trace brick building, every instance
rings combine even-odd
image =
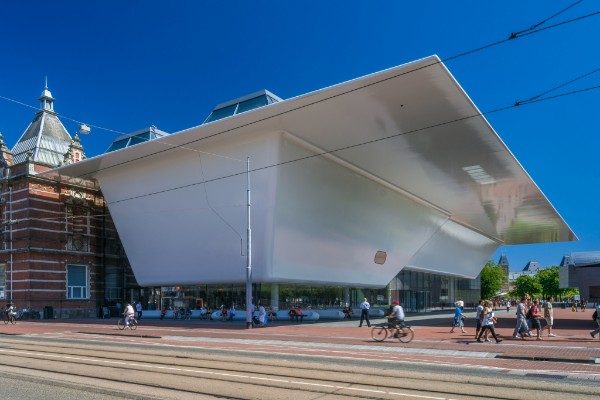
[[[33,308],[46,318],[60,318],[97,316],[103,304],[109,306],[133,297],[140,298],[140,292],[129,266],[100,190],[94,180],[78,179],[68,182],[59,182],[38,176],[43,172],[64,164],[76,163],[86,158],[78,135],[71,137],[54,111],[54,99],[46,86],[39,99],[41,104],[32,121],[11,151],[0,133],[0,211],[3,223],[0,240],[0,298],[13,301],[18,309]]]

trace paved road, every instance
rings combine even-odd
[[[353,356],[347,357],[254,351],[252,346],[228,348],[160,346],[153,343],[73,340],[65,338],[15,336],[0,339],[0,376],[18,373],[23,383],[22,398],[57,398],[57,394],[67,393],[66,398],[74,398],[84,392],[83,398],[119,398],[123,397],[157,399],[219,398],[238,399],[399,399],[403,398],[460,399],[480,399],[485,392],[487,398],[504,399],[546,399],[558,392],[570,399],[597,399],[598,386],[593,384],[575,385],[568,382],[516,377],[498,374],[494,369],[476,368],[440,363],[427,363],[404,360],[388,361],[364,359]]]
[[[535,380],[544,386],[560,384],[555,390],[565,393],[569,387],[590,388],[597,394],[600,383],[600,340],[593,340],[588,333],[592,327],[591,312],[577,313],[558,309],[556,313],[556,333],[560,336],[553,338],[544,337],[543,341],[512,339],[511,335],[514,324],[514,313],[499,312],[500,319],[498,331],[506,338],[502,344],[482,344],[475,342],[473,328],[467,327],[468,333],[449,334],[450,312],[409,317],[416,333],[415,340],[408,344],[401,344],[392,340],[379,343],[372,341],[368,327],[357,328],[358,321],[346,321],[296,324],[285,321],[276,322],[265,328],[247,330],[243,323],[227,323],[208,321],[176,321],[142,320],[137,332],[116,330],[116,320],[50,321],[20,322],[14,326],[0,326],[1,351],[11,340],[35,338],[50,343],[54,341],[102,346],[127,346],[137,349],[151,348],[157,350],[199,351],[206,355],[224,355],[273,361],[282,359],[326,365],[378,368],[380,373],[391,368],[403,371],[404,378],[410,373],[428,374],[434,370],[445,376],[492,377],[503,381],[497,384],[505,388],[508,398],[524,398],[518,382]],[[433,386],[435,376],[428,375],[427,381]],[[587,395],[584,393],[572,393],[571,397]],[[517,394],[508,396],[511,387]],[[528,399],[537,397],[529,393]]]

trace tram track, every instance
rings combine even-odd
[[[286,357],[268,358],[263,355],[241,354],[220,354],[210,349],[172,349],[115,344],[105,345],[64,342],[53,340],[40,343],[40,339],[9,338],[0,341],[0,355],[3,367],[16,368],[30,375],[43,373],[57,375],[67,382],[74,377],[92,379],[96,382],[114,382],[116,378],[127,385],[135,385],[162,391],[174,391],[196,395],[215,396],[236,399],[254,398],[252,394],[260,393],[262,399],[297,398],[349,398],[372,399],[413,397],[444,399],[471,399],[479,398],[490,389],[490,379],[472,376],[466,384],[456,385],[456,377],[431,373],[418,373],[397,369],[393,365],[373,363],[366,367],[344,364],[311,362],[308,357]],[[528,399],[542,398],[539,393],[553,393],[557,390],[546,382],[535,387],[529,382],[522,381],[523,385],[514,387],[515,395],[492,398],[520,399],[525,393]],[[569,392],[569,398],[589,398],[585,389]]]

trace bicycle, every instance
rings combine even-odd
[[[414,339],[414,333],[413,328],[402,323],[399,324],[397,323],[390,327],[388,323],[377,324],[374,328],[373,326],[371,333],[374,340],[380,342],[388,338],[397,338],[400,342],[404,343],[408,343]]]
[[[4,312],[4,322],[5,324],[9,324],[9,322],[12,324],[16,324],[17,317],[12,313],[10,312]]]
[[[124,317],[120,319],[119,319],[117,323],[118,329],[121,330],[125,330],[123,329],[128,328],[131,330],[136,330],[138,325],[138,321],[133,317],[129,317],[129,325],[125,325],[125,319]]]

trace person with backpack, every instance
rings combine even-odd
[[[597,329],[594,330],[590,332],[590,335],[593,337],[591,338],[595,338],[595,335],[600,333],[600,320],[599,316],[600,312],[600,304],[598,304],[592,316],[592,319],[596,322],[598,326]],[[600,335],[599,338],[600,340]]]
[[[540,318],[542,318],[539,308],[539,300],[535,299],[532,306],[528,312],[529,319],[531,322],[531,328],[536,330],[536,336],[537,334],[536,340],[542,340],[541,335],[541,329]]]

